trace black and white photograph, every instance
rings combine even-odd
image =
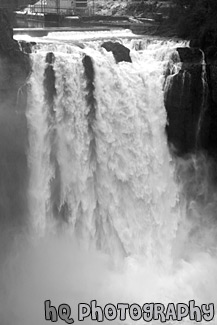
[[[165,324],[176,325],[217,325],[217,79],[217,0],[0,0],[0,325],[98,324],[125,325]]]

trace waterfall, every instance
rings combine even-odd
[[[166,114],[163,102],[163,87],[165,66],[172,50],[166,45],[163,53],[151,46],[140,52],[132,51],[133,63],[124,63],[116,64],[112,55],[104,51],[98,43],[98,48],[87,47],[83,50],[72,45],[70,53],[66,53],[57,47],[53,66],[56,92],[53,107],[54,115],[51,114],[45,96],[44,81],[45,59],[44,47],[32,54],[33,72],[30,81],[29,106],[27,115],[30,135],[29,164],[31,173],[30,180],[31,223],[44,230],[54,218],[61,222],[66,221],[72,233],[79,236],[89,245],[93,244],[109,252],[121,250],[124,255],[140,254],[165,258],[175,234],[179,217],[177,186],[174,179],[174,169],[167,145],[165,132]],[[85,73],[85,57],[91,60],[93,67],[89,74],[93,74],[93,87],[88,80],[88,73]],[[36,93],[40,100],[35,99]]]
[[[164,88],[168,89],[173,76],[181,69],[176,41],[171,41],[134,37],[127,32],[123,35],[116,33],[112,35],[84,33],[70,33],[52,33],[42,39],[38,39],[31,53],[32,73],[28,81],[28,100],[26,114],[28,126],[28,148],[27,152],[29,173],[28,196],[29,213],[28,218],[29,230],[24,239],[19,240],[6,263],[0,299],[0,318],[4,324],[33,325],[47,324],[44,317],[44,301],[50,299],[53,305],[68,303],[76,320],[77,305],[96,299],[100,305],[123,303],[186,303],[190,300],[195,300],[199,303],[216,303],[216,277],[217,265],[215,253],[198,247],[197,229],[193,226],[198,215],[202,226],[205,209],[199,214],[200,199],[205,193],[193,195],[192,177],[192,158],[175,160],[169,151],[166,133],[167,116],[164,104]],[[130,49],[132,62],[115,62],[112,52],[108,52],[100,46],[106,37],[111,41],[113,37]],[[201,169],[193,172],[197,175],[208,168],[202,159]],[[128,316],[125,322],[114,321],[114,324],[135,324]],[[195,176],[199,185],[204,184],[205,175],[202,180]],[[88,318],[84,324],[93,323]],[[152,325],[161,323],[153,320]],[[186,44],[178,42],[179,47]],[[184,323],[189,324],[187,318]]]

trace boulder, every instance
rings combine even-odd
[[[130,55],[130,50],[123,45],[117,42],[113,42],[109,41],[108,42],[104,42],[102,45],[102,47],[106,49],[108,52],[112,52],[114,57],[116,61],[116,63],[122,62],[123,61],[128,62],[132,62]]]
[[[204,57],[203,56],[203,52],[198,48],[178,47],[180,48],[177,48],[181,62],[184,64],[184,68],[188,66],[189,65],[195,65],[199,64],[200,65],[203,61]]]
[[[20,41],[19,43],[22,49],[22,52],[25,53],[29,54],[32,53],[32,47],[36,45],[36,42],[32,42]]]

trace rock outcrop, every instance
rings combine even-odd
[[[31,70],[31,65],[28,55],[21,52],[18,44],[13,38],[13,31],[8,18],[6,10],[0,10],[0,216],[1,228],[3,231],[5,225],[11,224],[12,226],[19,225],[24,222],[28,207],[26,202],[27,190],[27,177],[28,173],[26,152],[27,146],[27,125],[25,113],[27,98],[27,88],[25,84]]]
[[[182,69],[175,75],[167,81],[168,83],[165,92],[165,105],[168,116],[167,132],[169,141],[173,144],[179,154],[184,154],[196,150],[201,144],[205,142],[204,135],[201,135],[201,125],[203,120],[203,116],[207,103],[207,90],[203,62],[203,55],[202,51],[198,49],[182,48],[178,48],[179,55],[182,62]]]
[[[86,54],[83,58],[82,62],[84,67],[85,77],[87,82],[87,86],[86,87],[87,93],[86,97],[87,105],[89,106],[89,110],[87,118],[88,118],[88,123],[90,128],[92,128],[92,124],[96,117],[96,106],[94,90],[95,92],[94,78],[95,80],[95,74],[93,62],[91,57],[87,55]]]
[[[7,14],[7,11],[1,8],[0,13],[0,67],[1,71],[0,76],[0,89],[17,89],[25,83],[25,81],[29,74],[31,69],[29,57],[21,51],[18,42],[13,39],[13,30],[10,24],[10,21]]]
[[[102,47],[106,49],[108,52],[112,52],[114,57],[116,61],[116,63],[122,62],[123,61],[128,62],[132,62],[130,55],[130,50],[123,45],[117,42],[113,42],[109,41],[108,42],[104,42],[102,45]]]
[[[179,73],[169,78],[167,82],[167,86],[165,92],[165,105],[168,116],[168,121],[167,132],[169,142],[173,144],[179,154],[184,154],[198,150],[204,151],[216,159],[217,159],[217,46],[213,45],[206,48],[204,53],[198,48],[177,48],[182,62],[182,68]],[[196,40],[190,44],[196,44]]]
[[[207,109],[205,113],[204,120],[205,124],[204,131],[208,132],[208,138],[206,146],[211,154],[217,157],[217,49],[215,46],[211,46],[205,50],[207,80],[209,91],[208,102]]]
[[[54,100],[56,95],[55,80],[56,82],[55,72],[53,68],[53,64],[55,61],[55,57],[53,53],[54,52],[48,52],[46,56],[46,61],[47,65],[45,69],[44,76],[44,83],[45,95],[45,99],[47,103],[49,108],[50,114],[53,117],[55,117],[54,102]]]
[[[202,49],[204,53],[204,57],[206,64],[206,73],[208,89],[208,96],[206,109],[204,113],[203,122],[201,132],[204,140],[202,144],[203,148],[217,158],[217,37],[216,28],[211,28],[209,24],[203,28],[203,32],[197,34],[196,38],[191,40],[190,43],[191,51],[194,51],[194,48],[198,48]]]

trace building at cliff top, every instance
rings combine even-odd
[[[88,6],[88,0],[0,0],[0,9],[4,8],[10,11],[14,11],[21,10],[28,8],[28,11],[38,13],[52,13],[70,15],[75,13],[76,12],[84,12],[87,10]]]
[[[87,2],[87,0],[41,0],[32,5],[29,6],[30,11],[34,13],[43,13],[47,14],[47,13],[68,15],[72,15],[79,12],[84,13],[86,12],[88,7]]]

